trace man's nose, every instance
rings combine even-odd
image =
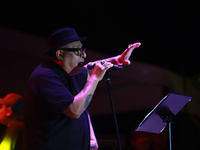
[[[87,57],[86,52],[83,52],[81,57],[85,59]]]

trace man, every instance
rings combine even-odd
[[[23,117],[23,105],[24,101],[22,96],[16,93],[8,93],[4,98],[0,99],[0,116],[1,130],[2,128],[5,130],[1,131],[0,138],[0,149],[5,150],[21,150],[22,148],[22,144],[21,146],[22,140],[22,133],[23,121],[22,123]]]
[[[86,55],[85,49],[82,48],[82,43],[87,37],[79,37],[74,28],[61,28],[48,37],[49,51],[45,53],[50,57],[45,63],[39,65],[32,73],[28,81],[27,93],[25,99],[25,113],[23,150],[57,150],[88,150],[91,148],[98,149],[97,141],[93,129],[87,108],[91,100],[98,83],[103,77],[106,71],[114,65],[112,64],[130,64],[129,58],[134,48],[139,47],[141,43],[136,43],[129,46],[129,48],[125,50],[123,54],[118,56],[106,59],[103,61],[96,61],[94,69],[91,71],[87,70],[86,66],[83,66]]]

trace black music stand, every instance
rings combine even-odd
[[[190,96],[181,95],[172,93],[170,93],[164,97],[153,109],[150,113],[148,113],[141,123],[139,125],[136,130],[137,131],[141,131],[155,133],[161,133],[168,124],[169,127],[169,144],[170,150],[172,150],[171,131],[171,123],[173,123],[175,118],[175,117],[182,108],[190,101],[192,97]]]

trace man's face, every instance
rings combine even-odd
[[[7,108],[4,104],[0,104],[0,123],[3,124],[5,123],[3,123],[5,118],[6,118],[7,114]]]
[[[74,51],[76,52],[66,51],[64,49],[63,54],[63,61],[61,67],[62,65],[62,68],[66,70],[69,74],[73,75],[81,71],[80,70],[82,67],[83,62],[84,64],[84,59],[86,58],[86,54],[87,53],[83,52],[81,54],[77,51],[78,52]],[[80,41],[76,41],[71,43],[70,43],[63,46],[60,48],[82,48],[82,43]]]

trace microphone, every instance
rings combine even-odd
[[[114,66],[108,69],[110,71],[122,71],[123,70],[123,66],[116,65],[112,65]],[[95,63],[89,62],[87,65],[87,69],[92,70],[94,69],[95,65]]]

